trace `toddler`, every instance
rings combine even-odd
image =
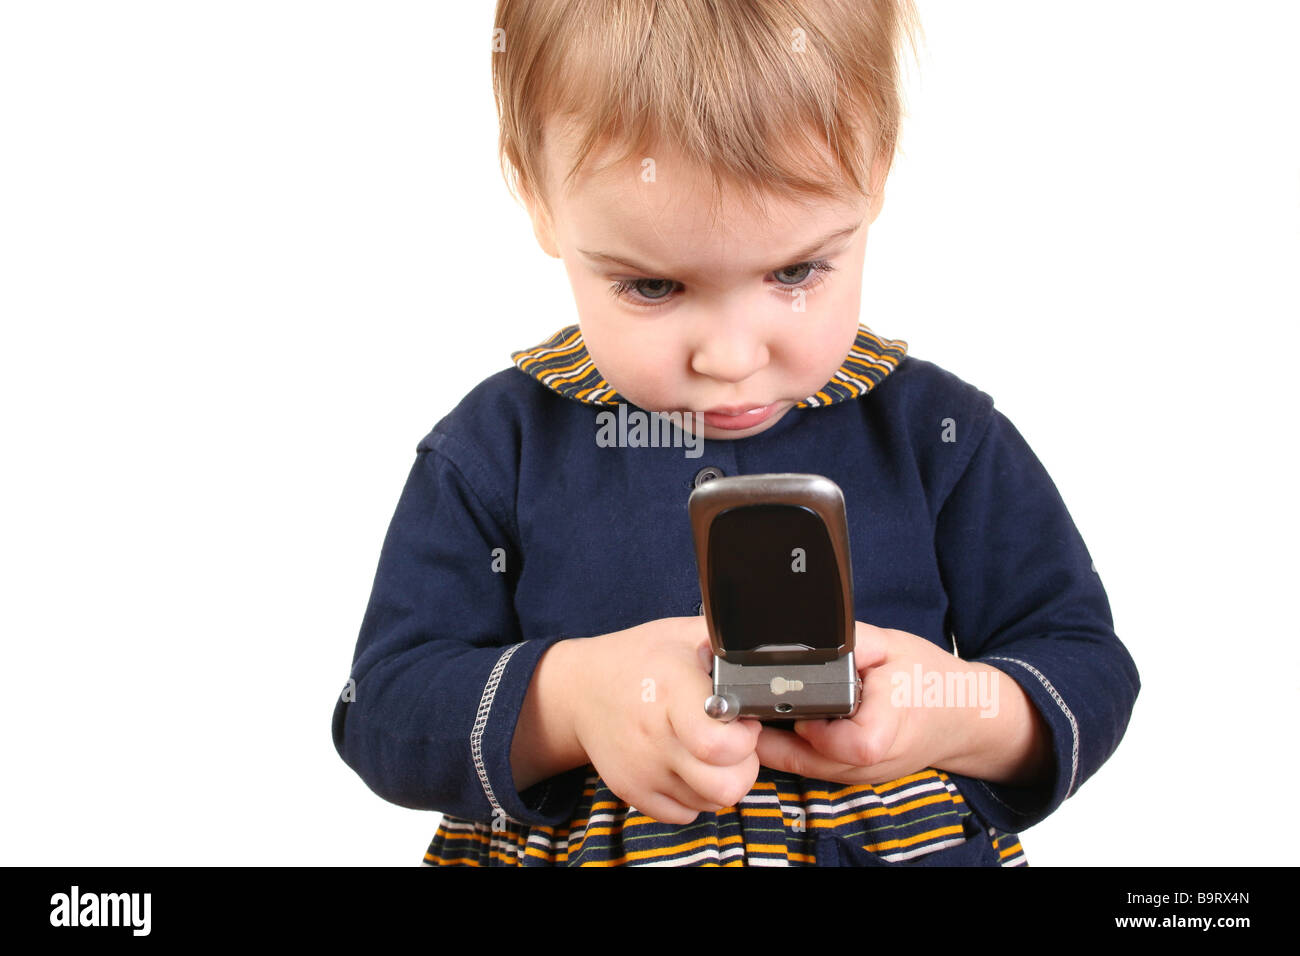
[[[1107,760],[1123,735],[1140,686],[1134,662],[1115,635],[1108,600],[1080,536],[1048,473],[988,395],[890,339],[901,319],[878,315],[861,324],[861,281],[868,229],[879,215],[900,123],[899,52],[916,26],[908,0],[499,0],[491,59],[504,173],[528,211],[541,249],[565,263],[579,321],[512,355],[514,365],[485,379],[423,438],[384,541],[348,684],[332,715],[338,754],[386,801],[444,813],[423,861],[431,865],[1014,865],[1026,862],[1017,833],[1048,816]],[[820,473],[842,487],[848,517],[862,704],[851,719],[797,721],[791,731],[745,719],[723,724],[705,715],[711,663],[686,502],[693,488],[720,476],[775,472]]]

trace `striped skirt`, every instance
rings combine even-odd
[[[496,825],[444,815],[423,859],[424,865],[509,866],[871,866],[875,865],[1010,866],[1027,864],[1017,835],[996,830],[979,821],[946,773],[931,768],[887,783],[872,785],[845,785],[807,779],[761,767],[757,783],[739,805],[701,814],[691,825],[664,824],[636,811],[610,791],[589,764],[586,784],[572,820],[559,826],[526,826],[504,818]]]

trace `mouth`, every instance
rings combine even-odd
[[[728,406],[715,408],[702,413],[704,422],[712,427],[728,430],[741,430],[759,424],[767,419],[775,408],[775,403],[756,407]]]

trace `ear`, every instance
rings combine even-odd
[[[519,190],[532,222],[534,234],[542,250],[548,255],[554,258],[560,258],[555,238],[554,225],[551,218],[543,204],[525,184],[519,183]]]

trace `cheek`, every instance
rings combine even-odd
[[[679,399],[673,397],[677,392],[667,356],[660,358],[644,350],[633,349],[619,353],[617,360],[608,366],[593,353],[593,359],[602,372],[620,392],[643,407],[649,408],[674,407]]]
[[[583,314],[580,318],[580,325],[588,351],[594,363],[610,384],[623,395],[643,407],[671,407],[677,382],[675,372],[680,366],[680,356],[673,354],[673,342],[650,323],[626,316],[592,316]]]
[[[827,382],[846,357],[856,337],[858,324],[855,312],[845,312],[840,319],[806,326],[792,347],[790,364],[798,378],[812,390],[819,388]]]

